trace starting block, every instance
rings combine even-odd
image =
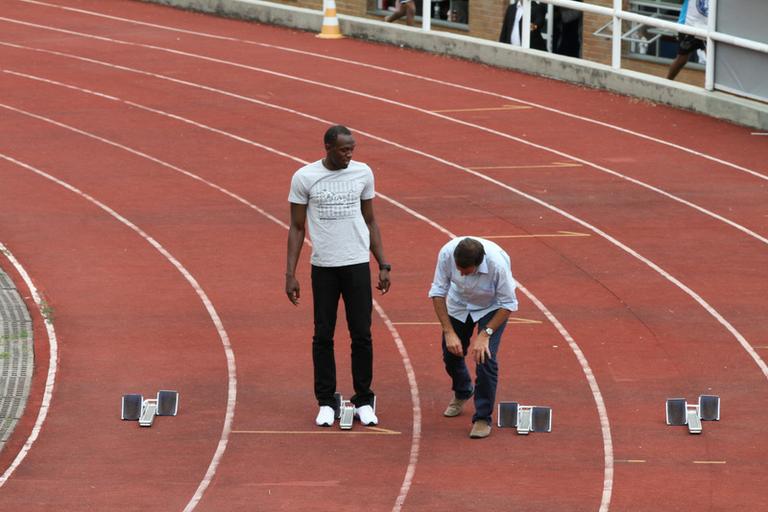
[[[122,396],[121,419],[124,420],[135,421],[139,419],[141,414],[142,405],[144,401],[143,395],[137,394],[128,394]]]
[[[339,422],[340,429],[344,430],[348,430],[352,428],[354,419],[354,405],[350,401],[342,400],[341,399]]]
[[[707,421],[716,421],[720,419],[720,403],[719,396],[709,395],[700,395],[697,404],[688,404],[686,399],[682,398],[671,398],[666,400],[666,425],[679,426],[687,425],[690,434],[700,434],[702,431],[702,420]]]
[[[508,427],[512,428],[516,427],[518,435],[526,435],[532,432],[551,432],[552,424],[552,411],[550,407],[522,405],[516,402],[499,402],[497,413],[497,426],[500,428]]]
[[[123,395],[122,399],[121,416],[122,420],[134,421],[138,420],[140,426],[145,427],[151,427],[153,423],[155,416],[176,416],[178,412],[178,391],[160,390],[156,398],[150,399],[144,399],[143,395],[137,394],[131,394]]]
[[[342,395],[338,392],[333,395],[336,401],[336,416],[339,421],[339,427],[343,430],[348,430],[352,429],[354,423],[355,407],[353,403],[348,400],[344,400]],[[375,414],[376,408],[376,396],[373,397],[372,407]]]

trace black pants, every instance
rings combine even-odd
[[[351,400],[355,406],[372,405],[374,395],[371,389],[373,356],[371,332],[372,296],[370,268],[368,263],[338,267],[318,267],[313,265],[311,270],[314,312],[313,361],[314,365],[314,390],[319,405],[334,406],[334,394],[336,390],[336,369],[334,351],[334,337],[339,297],[343,297],[351,343],[351,361],[353,384],[355,393]]]

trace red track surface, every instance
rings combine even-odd
[[[19,260],[54,309],[59,348],[56,382],[48,416],[28,454],[0,489],[1,510],[496,510],[555,511],[768,510],[766,424],[768,311],[768,145],[746,129],[673,109],[480,65],[352,40],[321,41],[312,34],[188,13],[136,2],[57,0],[59,6],[8,0],[2,4],[0,47],[0,240]],[[282,293],[289,180],[298,163],[322,157],[321,133],[330,122],[348,124],[358,136],[357,159],[371,164],[377,176],[377,213],[393,268],[393,293],[378,299],[381,310],[374,323],[376,381],[382,432],[357,428],[350,433],[313,428],[314,403],[311,391],[311,303],[306,250],[300,273],[305,298],[295,310]],[[451,393],[440,360],[438,331],[426,296],[436,254],[449,233],[497,237],[513,258],[513,271],[525,288],[517,316],[530,322],[510,324],[502,345],[499,399],[553,406],[554,432],[523,437],[505,429],[480,442],[467,439],[469,415],[447,420],[440,415]],[[180,390],[180,416],[158,419],[150,430],[118,420],[119,396],[130,391],[153,395],[158,388]],[[664,424],[665,398],[720,394],[724,420],[705,424],[701,437]],[[37,374],[25,419],[0,457],[0,471],[5,471],[31,431],[45,384],[47,336],[36,316]],[[340,391],[351,394],[345,334],[338,335]],[[355,64],[361,63],[435,79],[431,81]],[[173,31],[146,23],[229,38]],[[588,236],[550,237],[563,230]],[[507,104],[530,108],[487,111]]]

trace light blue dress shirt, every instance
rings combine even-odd
[[[440,250],[429,297],[446,297],[447,309],[450,316],[462,322],[466,321],[469,314],[474,322],[498,308],[515,311],[519,308],[515,293],[516,284],[511,272],[510,256],[494,242],[476,237],[471,237],[484,245],[485,258],[473,274],[462,276],[455,263],[453,253],[459,242],[466,237],[458,237],[445,244]]]

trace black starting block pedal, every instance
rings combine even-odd
[[[517,426],[518,414],[518,402],[499,402],[497,406],[497,426],[500,428],[513,428]]]
[[[704,421],[720,421],[720,400],[719,396],[711,395],[699,395],[699,409],[700,419]]]
[[[178,411],[178,399],[179,395],[177,391],[165,390],[160,390],[157,395],[157,408],[156,415],[161,416],[176,416]]]
[[[534,432],[551,432],[552,424],[552,411],[550,407],[534,406],[532,409],[532,415],[531,430]]]
[[[340,419],[342,410],[341,409],[341,405],[343,401],[343,397],[340,392],[336,392],[335,394],[334,392],[334,410],[336,419]]]
[[[687,424],[687,400],[683,398],[672,398],[666,400],[666,424],[674,426],[682,426]]]
[[[137,421],[141,415],[142,404],[144,400],[143,395],[137,394],[127,394],[122,396],[121,413],[121,419],[129,421]]]

